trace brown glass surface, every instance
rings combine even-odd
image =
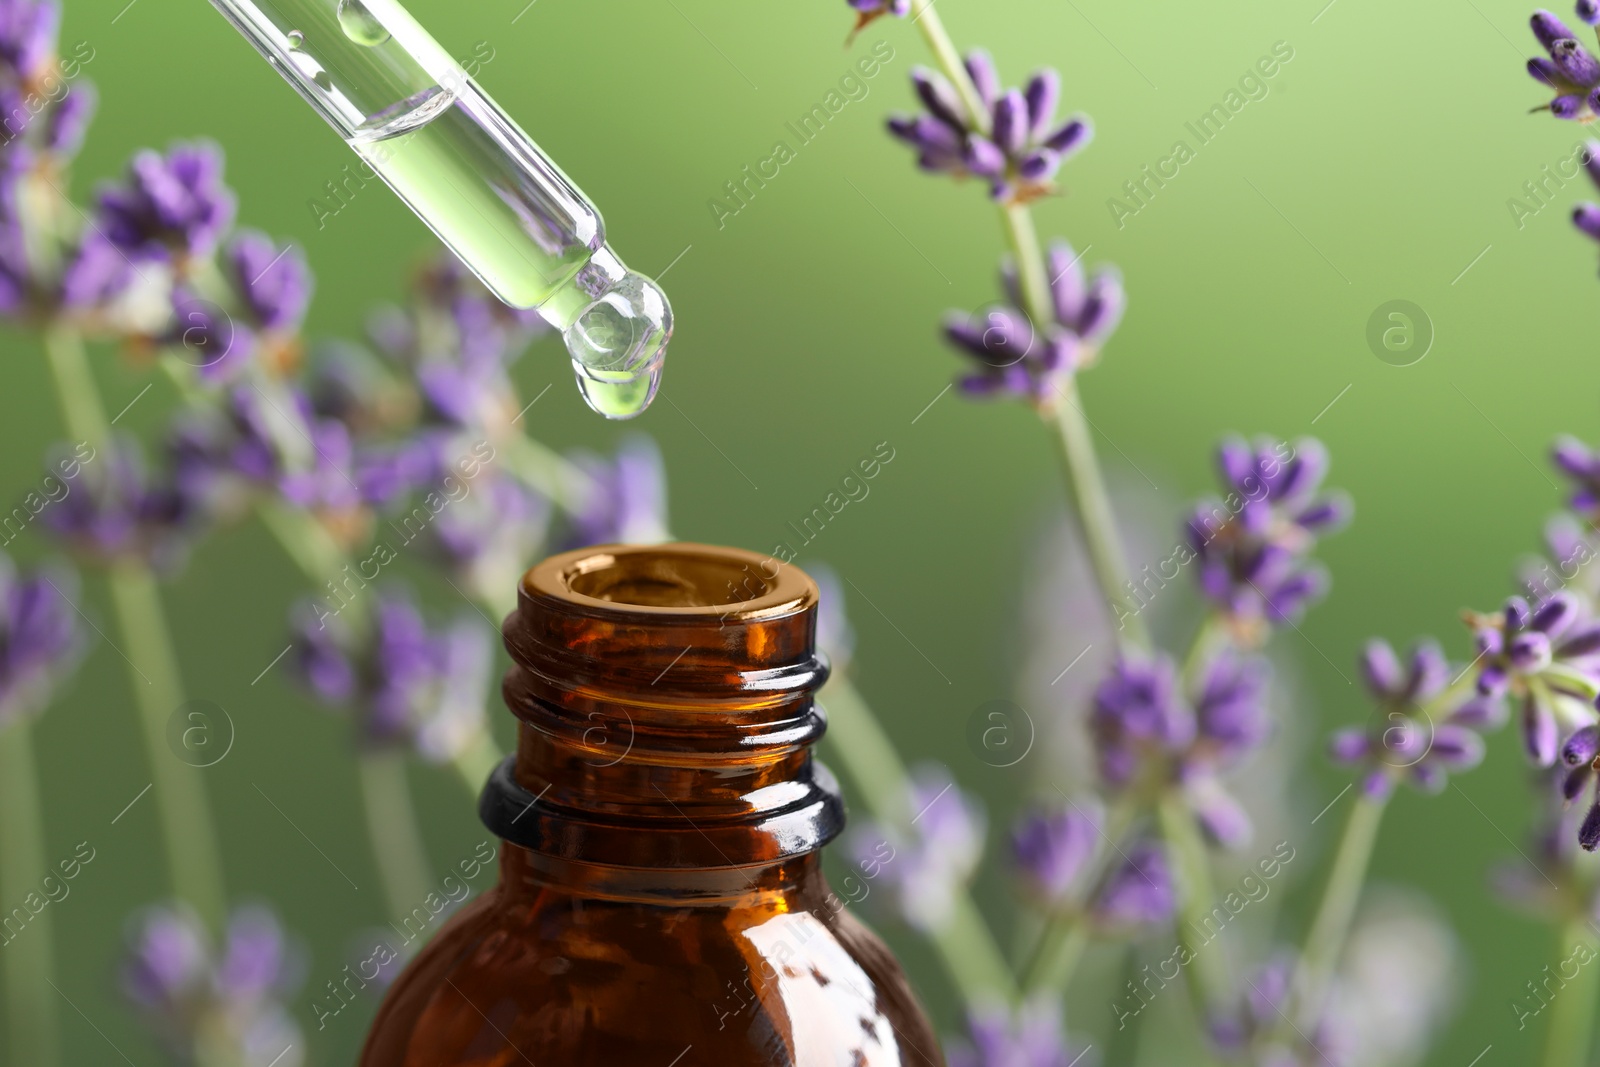
[[[843,825],[837,787],[809,752],[825,725],[811,698],[827,673],[814,651],[816,587],[800,570],[756,554],[698,545],[593,548],[551,558],[527,573],[503,632],[514,662],[503,684],[507,704],[520,720],[518,748],[484,791],[484,820],[503,838],[500,882],[449,922],[390,989],[363,1052],[361,1067],[622,1066],[632,1067],[888,1067],[944,1067],[936,1041],[897,964],[879,940],[842,909],[821,871],[819,850]]]

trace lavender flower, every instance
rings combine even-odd
[[[1055,192],[1051,180],[1063,161],[1088,144],[1093,132],[1088,119],[1078,115],[1057,126],[1055,116],[1060,94],[1060,79],[1054,70],[1044,69],[1032,77],[1024,90],[1003,90],[991,57],[980,49],[967,55],[964,65],[987,113],[982,117],[971,115],[957,90],[942,75],[923,67],[914,68],[910,77],[926,111],[923,115],[893,115],[888,121],[889,132],[919,152],[919,164],[925,171],[975,176],[988,181],[993,199],[1024,203]]]
[[[621,441],[614,461],[607,461],[591,453],[582,451],[571,453],[570,460],[588,475],[591,483],[575,512],[568,517],[570,526],[561,542],[566,548],[615,543],[652,543],[667,540],[665,471],[659,451],[650,438],[632,434]]]
[[[54,0],[7,0],[0,8],[0,68],[9,82],[24,83],[32,81],[54,57],[60,21],[60,7]]]
[[[1020,307],[1025,305],[1013,264],[1002,267],[1002,285],[1014,306],[1001,306],[987,311],[980,320],[967,315],[948,316],[944,329],[949,340],[980,365],[976,371],[958,379],[961,389],[971,396],[1009,395],[1047,407],[1059,400],[1062,380],[1097,361],[1100,346],[1119,324],[1126,301],[1119,273],[1111,266],[1101,267],[1091,279],[1086,277],[1079,257],[1066,242],[1053,242],[1047,258],[1052,321],[1039,328]]]
[[[214,951],[199,919],[183,907],[166,907],[147,910],[134,922],[122,971],[123,993],[172,1054],[185,1064],[234,1063],[246,1067],[296,1067],[303,1062],[301,1033],[283,1003],[299,988],[303,975],[301,952],[289,942],[273,913],[262,908],[243,908],[233,912],[220,954]]]
[[[211,510],[228,511],[257,492],[277,493],[290,504],[336,517],[369,502],[388,502],[380,495],[393,484],[377,477],[358,480],[357,458],[348,427],[335,419],[319,418],[306,394],[276,382],[240,384],[228,391],[220,407],[193,410],[176,421],[167,446],[179,481],[189,495],[203,501]],[[376,501],[363,497],[364,490],[379,495]]]
[[[72,599],[78,587],[75,573],[61,569],[20,572],[9,556],[0,552],[0,730],[20,716],[36,712],[47,703],[58,682],[66,675],[82,648],[78,620]]]
[[[1193,712],[1179,697],[1176,670],[1171,660],[1163,654],[1148,659],[1122,655],[1114,659],[1109,672],[1096,691],[1090,721],[1101,779],[1111,787],[1127,787],[1148,764],[1165,760],[1187,747],[1197,734]]]
[[[429,421],[452,426],[485,430],[492,437],[502,436],[518,416],[507,369],[546,326],[536,313],[512,309],[498,300],[449,253],[443,253],[422,271],[416,289],[416,298],[407,310],[387,308],[372,317],[368,333],[381,351],[415,377]]]
[[[1099,926],[1113,930],[1123,930],[1166,923],[1172,918],[1176,907],[1176,891],[1163,847],[1157,841],[1140,841],[1125,849],[1125,861],[1110,871],[1096,891],[1089,911]]]
[[[411,745],[428,761],[448,761],[467,749],[482,733],[492,665],[492,639],[480,622],[465,616],[443,629],[431,630],[410,598],[394,592],[376,593],[369,637],[358,641],[341,615],[346,610],[362,611],[361,588],[333,591],[327,599],[297,609],[293,621],[291,668],[300,682],[323,703],[355,711],[363,743],[376,746]]]
[[[1590,120],[1596,112],[1596,87],[1600,85],[1600,62],[1576,40],[1572,32],[1552,13],[1541,9],[1531,17],[1531,26],[1535,36],[1548,55],[1529,59],[1526,67],[1534,79],[1555,90],[1556,96],[1546,105],[1534,110],[1548,110],[1557,118]]]
[[[548,502],[509,476],[489,468],[470,483],[455,479],[455,483],[465,486],[465,496],[448,498],[428,528],[427,545],[432,555],[473,594],[498,601],[508,590],[512,590],[542,544],[551,514]]]
[[[947,1056],[949,1067],[1067,1067],[1076,1061],[1071,1052],[1061,1018],[1059,1005],[1047,998],[1039,998],[1024,1005],[1014,1015],[1003,1009],[984,1009],[972,1011],[968,1019],[969,1040],[958,1040],[950,1043]]]
[[[1562,763],[1568,770],[1562,785],[1562,795],[1569,803],[1577,798],[1592,781],[1600,782],[1600,725],[1588,725],[1574,732],[1561,748]],[[1593,799],[1577,831],[1578,842],[1585,851],[1595,851],[1600,845],[1600,785],[1596,785]]]
[[[1600,457],[1584,443],[1569,435],[1562,435],[1553,445],[1551,455],[1554,466],[1573,482],[1573,490],[1568,501],[1572,510],[1592,523],[1600,519]],[[1600,206],[1595,208],[1595,220],[1600,224]],[[1597,225],[1594,236],[1600,240],[1600,225]],[[1595,142],[1596,149],[1600,149],[1600,142]]]
[[[956,785],[945,768],[932,763],[914,771],[906,800],[910,813],[907,833],[868,823],[851,836],[851,850],[868,882],[879,881],[893,896],[898,913],[915,928],[928,931],[941,927],[952,915],[955,894],[973,874],[983,850],[986,822],[982,809]]]
[[[1327,588],[1325,571],[1306,559],[1318,537],[1334,531],[1348,521],[1351,509],[1347,497],[1320,491],[1329,463],[1325,448],[1316,439],[1304,438],[1292,445],[1263,436],[1252,446],[1240,438],[1227,438],[1217,449],[1225,496],[1200,502],[1188,523],[1189,546],[1199,562],[1198,579],[1202,591],[1245,637],[1258,641],[1266,623],[1294,622]]]
[[[851,40],[863,29],[878,18],[888,15],[902,18],[909,14],[911,7],[911,0],[847,0],[848,5],[857,13],[857,21],[851,36]]]
[[[1278,952],[1246,978],[1237,1009],[1213,1018],[1211,1025],[1213,1041],[1237,1062],[1246,1062],[1264,1067],[1311,1067],[1314,1063],[1328,1067],[1343,1067],[1348,1061],[1337,1053],[1330,1028],[1325,1021],[1318,1024],[1309,1036],[1297,1030],[1291,1033],[1292,1044],[1285,1044],[1281,1037],[1289,1004],[1297,956],[1293,951],[1285,949]]]
[[[1435,793],[1445,788],[1448,773],[1469,770],[1482,762],[1485,747],[1478,731],[1501,725],[1505,719],[1505,702],[1497,695],[1473,695],[1451,709],[1442,711],[1431,707],[1450,685],[1451,667],[1437,643],[1429,639],[1415,643],[1404,666],[1388,642],[1376,638],[1367,644],[1361,662],[1363,680],[1380,713],[1365,726],[1338,730],[1331,739],[1330,752],[1336,763],[1364,768],[1363,790],[1371,797],[1387,796],[1398,779],[1404,778],[1423,791]]]
[[[99,197],[99,225],[111,242],[135,260],[164,261],[209,256],[233,221],[236,198],[222,182],[223,158],[219,148],[207,142],[174,145],[165,156],[150,149],[139,152],[130,163],[125,184],[103,188]]]
[[[1025,813],[1014,826],[1011,839],[1014,860],[1029,887],[1048,905],[1058,906],[1067,902],[1097,848],[1103,816],[1097,803],[1088,802],[1086,806],[1071,803],[1059,808],[1035,809]]]
[[[819,588],[816,630],[816,645],[827,657],[834,672],[842,672],[848,668],[854,649],[854,632],[846,611],[842,580],[833,569],[823,564],[810,564],[807,571]]]
[[[272,239],[256,231],[244,230],[235,235],[224,256],[226,273],[252,326],[261,330],[291,334],[299,330],[309,304],[313,288],[313,280],[302,249],[292,243],[279,247]]]
[[[1523,597],[1509,597],[1502,612],[1490,615],[1470,613],[1465,618],[1472,628],[1479,653],[1478,691],[1486,697],[1510,696],[1519,706],[1526,750],[1535,763],[1546,768],[1554,763],[1563,735],[1595,721],[1593,702],[1600,693],[1600,621],[1593,618],[1579,597],[1569,592],[1558,592],[1533,609]]]
[[[166,474],[151,474],[136,440],[119,435],[104,453],[83,464],[79,485],[42,514],[43,521],[84,558],[102,564],[136,558],[160,569],[170,569],[180,563],[203,516],[197,502]]]
[[[1180,694],[1175,665],[1163,653],[1149,658],[1119,655],[1096,692],[1090,722],[1102,781],[1118,790],[1149,780],[1177,784],[1205,835],[1224,847],[1237,848],[1249,843],[1253,830],[1246,812],[1221,783],[1221,774],[1244,760],[1265,741],[1271,729],[1265,706],[1268,673],[1264,661],[1230,654],[1216,657],[1199,678],[1191,700]]]

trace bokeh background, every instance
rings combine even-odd
[[[1039,207],[1040,228],[1123,268],[1131,300],[1126,322],[1082,387],[1113,482],[1139,497],[1165,555],[1183,500],[1211,487],[1211,444],[1226,430],[1322,437],[1357,508],[1355,524],[1324,547],[1334,592],[1284,644],[1299,665],[1294,717],[1307,736],[1366,715],[1352,665],[1362,639],[1437,633],[1458,656],[1467,646],[1457,611],[1497,604],[1560,494],[1543,456],[1553,434],[1600,426],[1600,371],[1580,329],[1599,294],[1595,251],[1565,221],[1578,181],[1520,222],[1507,202],[1573,152],[1580,129],[1525,112],[1545,96],[1521,69],[1533,46],[1519,2],[1238,1],[1225,5],[1127,4],[1104,0],[948,0],[938,8],[960,45],[986,44],[1012,84],[1038,64],[1062,70],[1065,105],[1094,117],[1096,142],[1063,172],[1066,195]],[[996,824],[1054,775],[1048,745],[1006,771],[976,761],[963,736],[972,709],[991,699],[1019,699],[1018,674],[1039,637],[1025,604],[1063,501],[1046,428],[1022,408],[937,397],[957,365],[935,333],[940,314],[993,300],[1000,229],[982,190],[922,178],[882,132],[883,114],[911,103],[906,74],[925,54],[913,28],[886,18],[844,48],[850,16],[840,0],[779,4],[412,0],[411,8],[457,56],[490,46],[479,79],[603,208],[615,248],[637,269],[664,277],[679,321],[662,399],[634,425],[659,441],[668,463],[672,528],[680,537],[768,549],[880,441],[897,458],[799,559],[832,563],[878,606],[853,601],[858,679],[909,759],[940,758],[985,799]],[[434,243],[422,226],[376,183],[321,226],[308,203],[353,157],[230,28],[201,0],[68,3],[63,42],[90,41],[101,112],[72,181],[81,198],[139,148],[204,135],[223,145],[244,223],[302,243],[319,282],[309,333],[353,335]],[[284,616],[302,580],[257,527],[210,539],[167,594],[190,694],[223,705],[238,728],[234,751],[206,773],[222,831],[231,896],[269,898],[313,950],[312,983],[342,967],[356,930],[382,922],[382,903],[362,825],[345,724],[310,706],[276,671],[250,684],[284,644]],[[104,1063],[114,1055],[96,1028],[141,1065],[160,1057],[117,1000],[111,970],[131,908],[164,892],[152,806],[109,822],[147,782],[120,657],[98,642],[59,704],[38,725],[50,858],[87,838],[100,854],[56,911],[61,985],[83,1012],[63,1011],[69,1063]],[[1508,1005],[1556,954],[1549,930],[1508,913],[1485,888],[1486,870],[1511,854],[1530,813],[1514,734],[1498,734],[1486,766],[1437,799],[1403,794],[1385,827],[1374,876],[1429,893],[1465,939],[1465,1001],[1429,1064],[1529,1062],[1538,1047]],[[0,491],[17,496],[34,483],[44,444],[63,435],[35,340],[8,332],[0,404]],[[882,74],[737,215],[718,222],[707,202],[756,161],[880,39],[894,48]],[[1294,51],[1268,87],[1134,216],[1117,222],[1106,201],[1158,159],[1277,41]],[[530,415],[530,431],[551,445],[609,448],[623,431],[581,406],[555,341],[544,342],[516,367],[525,396],[555,384]],[[1278,920],[1282,935],[1298,936],[1340,819],[1308,822],[1346,783],[1314,755],[1291,783],[1297,890]],[[446,772],[412,771],[431,852],[441,871],[484,839],[472,806]],[[1373,309],[1398,298],[1421,306],[1435,335],[1425,359],[1401,368],[1377,359],[1364,336]],[[156,382],[123,423],[152,433],[171,397],[156,374],[102,350],[96,360],[113,411]],[[317,1065],[352,1061],[372,1004],[315,1032],[308,989],[297,1006]],[[953,999],[930,955],[892,923],[886,929],[944,1030],[957,1026]],[[1077,988],[1075,1025],[1106,1030],[1114,989]],[[353,891],[261,797],[270,792],[359,886]],[[1010,930],[994,857],[979,879],[997,926]],[[12,548],[27,558],[51,551],[37,526]],[[83,607],[105,628],[103,587],[91,579]]]

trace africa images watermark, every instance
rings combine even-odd
[[[882,68],[895,58],[895,50],[886,41],[880,40],[873,45],[870,54],[857,61],[838,81],[838,89],[830,89],[820,103],[815,104],[796,121],[785,122],[785,128],[802,148],[811,143],[850,103],[864,100],[871,91],[868,82],[879,74]],[[739,177],[724,183],[723,188],[727,200],[713,197],[708,200],[708,207],[718,230],[724,229],[728,219],[738,215],[770,181],[778,177],[783,167],[798,158],[798,150],[782,139],[774,143],[768,156],[755,164],[742,166]]]
[[[1195,958],[1198,951],[1216,940],[1236,917],[1252,904],[1260,903],[1270,894],[1272,882],[1295,857],[1296,851],[1286,840],[1276,844],[1270,854],[1261,857],[1250,871],[1241,877],[1236,887],[1228,892],[1198,923],[1189,922],[1188,937],[1177,944],[1169,955],[1155,964],[1155,974],[1147,964],[1142,969],[1143,976],[1136,984],[1132,979],[1127,982],[1128,996],[1111,1005],[1120,1030],[1125,1029],[1128,1020],[1139,1015],[1168,983],[1174,981]]]
[[[1536,216],[1557,199],[1555,194],[1576,178],[1590,161],[1591,153],[1586,143],[1579,141],[1554,164],[1542,164],[1539,176],[1524,182],[1520,190],[1527,198],[1509,197],[1505,205],[1517,230],[1524,229],[1528,220]]]
[[[1153,565],[1147,563],[1138,574],[1124,583],[1125,600],[1115,605],[1117,630],[1124,629],[1126,620],[1142,613],[1168,584],[1179,576],[1183,567],[1197,559],[1200,551],[1187,539],[1177,543],[1167,556]],[[1209,545],[1224,531],[1228,529],[1247,504],[1265,499],[1271,489],[1263,478],[1253,473],[1245,478],[1242,495],[1239,491],[1230,491],[1220,503],[1212,504],[1206,513],[1197,513],[1190,519],[1189,528],[1194,535],[1203,537],[1202,547]],[[1296,457],[1290,442],[1279,442],[1275,449],[1275,457],[1260,473],[1267,478],[1273,478]]]
[[[1181,168],[1197,157],[1199,148],[1206,146],[1217,137],[1233,118],[1241,113],[1249,103],[1263,101],[1270,93],[1270,81],[1296,56],[1293,47],[1285,40],[1272,44],[1269,55],[1263,55],[1238,78],[1236,88],[1229,88],[1220,100],[1193,121],[1184,123],[1185,129],[1194,137],[1194,146],[1185,138],[1177,139],[1167,155],[1141,168],[1140,176],[1125,182],[1121,188],[1127,199],[1111,196],[1106,203],[1112,220],[1119,229],[1151,203],[1158,191],[1181,173]]]
[[[313,197],[306,202],[320,231],[326,228],[327,220],[336,216],[349,206],[355,196],[372,182],[380,180],[380,176],[373,163],[381,166],[389,161],[397,149],[410,141],[406,134],[381,140],[354,164],[345,164],[340,171],[340,176],[324,183],[326,200]],[[472,55],[460,61],[460,68],[468,78],[476,77],[480,70],[496,57],[497,51],[486,41],[481,41],[474,45]],[[454,86],[446,84],[445,90],[454,90]]]

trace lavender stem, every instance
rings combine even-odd
[[[978,132],[988,135],[990,131],[990,111],[984,104],[935,8],[935,0],[912,0],[911,21],[918,27],[935,58],[959,94],[971,120]]]
[[[424,846],[417,831],[417,822],[403,758],[397,751],[364,751],[358,758],[360,784],[368,833],[373,843],[390,917],[399,922],[429,894],[429,869]]]
[[[1304,1027],[1315,1025],[1355,914],[1387,803],[1388,793],[1375,797],[1361,790],[1346,824],[1320,905],[1309,930],[1291,988],[1291,996],[1286,1018]],[[1476,683],[1469,669],[1464,671],[1419,712],[1420,720],[1430,722],[1444,709],[1453,708]]]
[[[1020,970],[1019,985],[1024,1000],[1040,989],[1063,993],[1089,939],[1088,922],[1083,910],[1084,901],[1080,900],[1051,916],[1039,936],[1033,953]],[[1109,844],[1081,876],[1084,895],[1092,893],[1111,860],[1120,857],[1123,840],[1141,807],[1132,794],[1123,794],[1111,807],[1106,820],[1105,838]]]
[[[836,758],[854,783],[872,818],[885,826],[903,827],[907,820],[903,801],[909,790],[909,775],[895,748],[861,695],[842,671],[834,673],[821,694],[830,713],[827,740],[830,758]],[[966,889],[959,889],[950,921],[932,932],[931,938],[952,982],[969,1008],[991,1003],[997,998],[1015,1001],[1015,985],[1008,966],[988,926]]]
[[[14,935],[7,929],[0,933],[4,974],[8,1044],[12,1063],[51,1067],[60,1063],[55,992],[50,987],[54,974],[52,910],[47,907]],[[48,870],[44,852],[41,806],[31,738],[32,726],[27,716],[20,716],[0,731],[0,896],[9,904],[21,903],[26,895],[37,892]]]
[[[198,772],[165,752],[166,719],[184,703],[185,696],[156,582],[147,565],[127,561],[109,570],[109,586],[130,671],[129,680],[138,707],[174,893],[189,902],[212,930],[220,932],[226,915],[221,868],[204,785]],[[46,349],[68,433],[98,449],[110,451],[110,426],[79,335],[57,322],[45,328]]]
[[[1600,991],[1600,968],[1589,966],[1580,969],[1580,974],[1561,989],[1561,996],[1555,997],[1547,1031],[1543,1062],[1544,1067],[1581,1067],[1590,1062],[1589,1051],[1592,1040],[1596,998]],[[1587,916],[1580,914],[1572,917],[1563,927],[1561,935],[1561,959],[1569,959],[1581,946],[1593,953],[1600,948],[1592,922]]]

